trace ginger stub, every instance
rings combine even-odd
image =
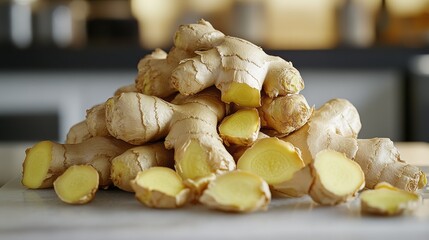
[[[228,146],[232,144],[235,145],[243,145],[247,146],[250,145],[257,139],[260,128],[260,121],[258,111],[255,109],[242,109],[224,118],[219,126],[219,133],[220,137],[224,140],[224,144]]]
[[[137,199],[146,206],[156,208],[175,208],[180,207],[186,204],[190,197],[190,190],[184,185],[180,176],[172,169],[164,167],[153,167],[146,170],[139,172],[134,180],[131,181],[131,185],[135,193]]]
[[[85,204],[92,201],[99,187],[99,177],[98,173],[96,169],[89,165],[73,165],[67,169],[64,173],[57,178],[53,183],[54,189],[58,197],[64,202],[70,204]]]
[[[210,182],[207,188],[203,193],[199,200],[202,203],[212,208],[224,211],[241,212],[250,212],[260,210],[266,210],[271,199],[271,195],[268,184],[260,177],[252,173],[240,170],[236,170],[216,177],[217,178]]]

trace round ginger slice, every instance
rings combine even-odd
[[[157,208],[176,208],[185,205],[188,201],[190,194],[190,190],[184,185],[180,176],[172,169],[165,167],[150,167],[152,168],[139,172],[134,180],[131,181],[131,185],[135,193],[136,199],[148,207]]]
[[[282,141],[274,137],[269,138],[258,139],[248,150],[246,150],[237,162],[237,169],[249,171],[261,177],[270,185],[278,184],[291,179],[295,172],[296,172],[305,166],[300,154],[299,150],[290,143]]]
[[[325,149],[317,154],[312,165],[312,173],[314,178],[314,182],[310,190],[309,194],[315,202],[324,205],[335,205],[346,201],[357,194],[357,192],[365,186],[365,179],[364,174],[359,164],[348,158],[345,154],[329,149]]]
[[[260,128],[260,122],[258,110],[254,109],[243,109],[236,112],[224,118],[222,122],[219,126],[219,136],[223,139],[225,144],[228,145],[232,144],[239,145],[243,145],[247,146],[250,145],[257,139]]]
[[[94,197],[99,187],[99,175],[97,170],[93,167],[89,165],[73,165],[67,169],[64,173],[57,178],[53,183],[54,189],[58,197],[64,202],[70,204],[85,204],[91,201]]]
[[[268,184],[260,177],[250,172],[237,170],[215,177],[217,178],[210,182],[207,188],[203,193],[199,200],[202,203],[212,208],[224,211],[239,212],[251,212],[259,210],[266,210],[271,198],[271,195]]]

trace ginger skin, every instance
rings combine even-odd
[[[69,130],[66,137],[66,144],[75,144],[80,143],[92,137],[91,133],[89,132],[88,127],[85,120],[80,122],[72,126]]]
[[[43,141],[26,150],[26,157],[23,163],[23,171],[22,184],[28,188],[34,189],[41,188],[47,188],[52,187],[55,179],[65,171],[69,167],[73,165],[84,164],[91,165],[99,172],[100,182],[100,187],[106,188],[111,185],[110,172],[111,160],[133,146],[119,140],[109,137],[94,137],[77,144],[61,144],[50,141]]]
[[[165,148],[170,149],[174,148],[175,169],[183,179],[189,178],[194,179],[207,176],[213,173],[217,174],[235,169],[235,163],[232,157],[225,148],[217,132],[217,124],[226,114],[226,105],[220,101],[219,92],[215,89],[209,89],[194,96],[178,96],[170,103],[159,98],[138,93],[125,93],[110,99],[106,102],[106,111],[107,127],[111,135],[133,144],[142,144],[160,139],[165,137]]]

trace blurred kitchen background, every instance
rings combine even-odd
[[[20,142],[31,142],[44,139],[63,141],[70,126],[84,119],[86,109],[107,99],[117,87],[132,83],[137,73],[138,60],[158,46],[168,51],[172,43],[173,33],[179,24],[192,23],[201,18],[208,20],[218,29],[229,35],[245,38],[263,47],[268,52],[292,61],[300,71],[305,81],[306,87],[303,93],[311,105],[319,106],[331,98],[348,98],[359,109],[363,126],[360,138],[389,137],[396,141],[429,141],[429,128],[425,126],[429,121],[429,50],[429,0],[203,0],[0,0],[0,142],[4,144]]]

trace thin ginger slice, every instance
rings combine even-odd
[[[385,182],[377,184],[373,190],[367,190],[362,192],[359,197],[361,204],[361,211],[364,213],[379,215],[391,216],[396,215],[403,213],[407,210],[411,210],[420,202],[421,198],[418,193],[410,192],[406,191],[395,187]]]
[[[188,202],[190,195],[190,190],[184,185],[180,176],[172,169],[165,167],[151,167],[149,169],[139,172],[134,180],[131,181],[131,185],[135,193],[135,195],[138,201],[149,207],[158,208],[175,208],[183,206]]]
[[[263,138],[256,141],[250,148],[246,150],[237,162],[237,168],[243,170],[249,171],[258,175],[264,179],[269,185],[272,185],[284,182],[292,178],[293,174],[305,166],[300,154],[299,150],[290,143],[279,140],[278,138],[273,137],[271,138]]]
[[[240,170],[236,170],[216,177],[217,178],[210,182],[207,189],[203,193],[199,200],[203,204],[215,209],[226,211],[239,212],[250,212],[260,210],[266,210],[271,198],[271,195],[268,184],[260,177],[252,173]]]
[[[64,202],[70,204],[85,204],[93,200],[94,196],[98,189],[99,185],[99,175],[96,169],[89,165],[73,165],[67,169],[64,173],[57,178],[53,183],[54,189],[58,197]]]
[[[324,205],[335,205],[346,201],[356,195],[365,185],[365,179],[364,174],[361,168],[357,163],[350,159],[343,153],[338,152],[334,150],[326,149],[317,154],[312,167],[312,172],[314,179],[313,185],[311,187],[309,194],[315,202]]]
[[[260,122],[259,115],[257,110],[253,108],[254,109],[243,109],[236,112],[224,118],[219,127],[219,133],[220,137],[224,140],[224,142],[228,147],[230,144],[241,145],[250,145],[257,139],[260,128]]]

